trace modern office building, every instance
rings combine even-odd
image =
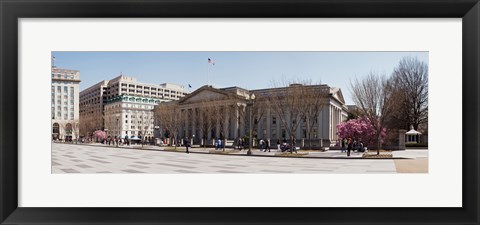
[[[138,82],[135,78],[121,75],[109,80],[104,80],[84,90],[80,94],[80,115],[81,127],[80,132],[82,136],[90,136],[94,130],[105,130],[110,131],[112,137],[121,134],[122,138],[126,135],[133,136],[138,136],[143,133],[138,124],[131,124],[133,115],[136,123],[137,121],[135,117],[139,116],[149,108],[153,109],[152,104],[157,104],[162,101],[178,100],[186,94],[183,86],[169,83],[158,84],[147,84]],[[128,124],[123,124],[125,121],[125,116],[128,116]],[[116,123],[118,118],[119,124]]]
[[[84,137],[88,137],[96,130],[104,130],[103,105],[105,99],[105,95],[108,84],[108,80],[104,80],[80,92],[80,136]]]
[[[291,101],[285,98],[291,98],[289,93],[294,86],[289,87],[254,90],[247,90],[239,87],[221,88],[215,88],[211,86],[203,86],[176,102],[181,113],[179,115],[181,123],[179,131],[179,138],[187,137],[197,144],[203,144],[203,139],[207,139],[207,144],[212,143],[213,139],[221,138],[229,140],[235,140],[248,134],[250,124],[252,124],[252,134],[255,139],[268,139],[273,144],[282,139],[288,139],[294,136],[297,141],[298,146],[305,144],[307,140],[317,147],[325,147],[334,144],[338,139],[336,126],[347,118],[347,108],[340,89],[323,85],[304,85],[295,84],[298,89],[305,87],[307,89],[301,89],[324,93],[322,97],[305,94],[305,96],[296,96],[298,103],[289,102],[290,106],[279,101]],[[172,102],[167,104],[159,104],[154,112],[158,112],[163,107],[172,107]],[[161,131],[166,132],[162,125],[162,120],[156,118],[155,125],[159,126]],[[296,113],[292,114],[288,108],[304,107]],[[312,113],[308,117],[303,111],[316,109],[317,113]],[[310,101],[315,98],[322,98],[318,101]],[[278,102],[273,101],[277,95]],[[291,118],[293,114],[298,118]],[[208,120],[212,120],[209,124]]]
[[[51,88],[51,106],[52,140],[62,140],[69,141],[77,139],[79,132],[79,94],[80,72],[77,70],[63,69],[53,66],[51,72],[52,79]]]

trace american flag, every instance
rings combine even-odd
[[[215,65],[215,62],[209,58],[208,59],[208,63],[210,64],[211,63],[213,65]]]

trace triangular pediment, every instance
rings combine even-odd
[[[217,89],[209,88],[201,88],[198,90],[193,92],[180,101],[181,104],[196,103],[201,102],[205,102],[218,100],[227,99],[229,98],[229,94]]]
[[[333,88],[332,91],[332,97],[333,97],[339,101],[340,102],[344,104],[345,104],[345,101],[342,93],[340,88]]]

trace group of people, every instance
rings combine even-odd
[[[285,139],[284,137],[281,143],[279,139],[277,142],[277,151],[286,152],[294,153],[292,152],[299,153],[297,152],[296,143],[296,139],[294,138],[292,138],[291,144],[287,143],[286,137]]]
[[[292,139],[292,143],[288,143],[285,137],[282,141],[280,140],[277,141],[277,151],[279,152],[283,152],[287,151],[293,153],[294,152],[298,153],[295,145],[296,142],[294,138]],[[267,140],[261,139],[260,139],[258,143],[259,143],[259,150],[265,152],[271,152],[270,144],[270,140],[266,139]],[[245,148],[245,141],[243,138],[239,138],[237,142],[237,149],[241,151]]]
[[[341,141],[341,153],[346,152],[348,157],[349,155],[350,157],[351,151],[357,151],[361,152],[365,151],[364,145],[362,141],[361,140],[357,141],[356,139],[348,138],[343,138]]]
[[[215,150],[222,149],[222,148],[224,149],[225,147],[225,143],[222,142],[222,139],[218,138],[215,142]]]
[[[245,140],[243,138],[239,138],[237,144],[237,149],[241,151],[242,150],[244,149],[245,145]]]
[[[127,138],[121,138],[114,136],[116,137],[108,137],[104,139],[92,138],[83,137],[78,139],[79,142],[82,143],[86,144],[93,143],[101,143],[107,145],[119,146],[128,145],[129,147],[130,143],[130,140]]]
[[[270,141],[268,139],[266,140],[261,139],[259,142],[259,147],[261,152],[262,151],[266,152],[268,150],[269,153],[270,151]]]

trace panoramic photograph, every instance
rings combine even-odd
[[[237,51],[145,52],[53,51],[51,55],[51,170],[53,174],[75,173],[96,174],[100,173],[205,174],[245,173],[252,174],[367,174],[428,173],[428,75],[429,52],[415,52],[329,52],[263,51],[241,52]]]

